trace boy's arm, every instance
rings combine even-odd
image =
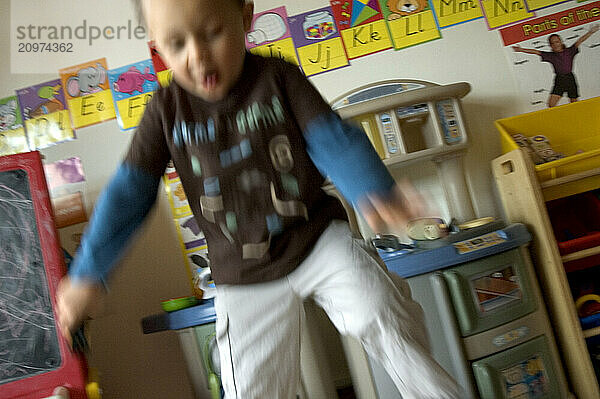
[[[407,221],[421,215],[424,204],[422,200],[411,201],[410,193],[417,193],[407,184],[398,186],[379,157],[362,129],[341,120],[311,83],[300,71],[297,67],[282,62],[282,74],[287,99],[292,109],[294,117],[303,133],[309,155],[323,176],[329,177],[345,199],[357,208],[374,232],[392,232],[404,229]]]
[[[576,47],[578,47],[594,33],[598,31],[600,29],[600,25],[599,24],[595,24],[590,27],[589,31],[579,38],[574,45]]]
[[[83,236],[80,247],[69,271],[69,276],[73,281],[83,280],[91,282],[99,282],[106,285],[106,278],[119,259],[136,229],[140,226],[155,202],[161,177],[153,176],[138,167],[126,163],[122,163],[99,197],[88,227]]]
[[[56,294],[57,308],[57,320],[63,337],[71,344],[71,332],[76,330],[83,321],[97,306],[105,290],[107,276],[119,259],[134,232],[142,223],[155,201],[161,177],[153,176],[136,167],[123,163],[118,169],[100,196],[87,229],[84,234],[77,254],[71,265],[67,276],[61,280]]]
[[[86,317],[92,313],[105,290],[107,277],[125,251],[131,237],[144,220],[156,200],[160,180],[170,157],[163,130],[164,110],[170,108],[164,105],[171,103],[170,92],[165,89],[159,89],[148,104],[123,161],[99,197],[89,224],[83,236],[80,247],[71,264],[68,275],[62,279],[56,292],[57,312],[57,319],[62,335],[70,342],[70,331],[75,331]]]
[[[518,45],[512,46],[512,47],[515,52],[521,52],[530,54],[541,55],[541,51],[534,49],[530,49],[524,48]]]
[[[381,195],[387,195],[392,189],[394,185],[394,180],[374,149],[365,133],[357,126],[341,120],[337,114],[332,113],[319,115],[307,124],[304,134],[307,146],[307,152],[323,176],[329,177],[339,191],[352,205],[357,206],[366,192]]]
[[[124,159],[99,197],[91,219],[69,272],[70,278],[76,281],[98,282],[104,284],[109,273],[121,256],[131,236],[141,224],[156,200],[161,177],[171,156],[163,132],[164,111],[167,104],[171,102],[168,91],[161,89],[153,97],[147,106],[126,153]]]
[[[357,126],[341,120],[337,114],[332,112],[318,116],[307,124],[304,134],[307,145],[307,152],[323,176],[327,175],[346,200],[359,210],[369,225],[376,233],[402,230],[409,220],[422,214],[425,208],[422,200],[416,200],[417,194],[407,182],[398,186],[374,149],[365,133]]]

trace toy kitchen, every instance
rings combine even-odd
[[[409,163],[429,161],[435,164],[453,222],[448,234],[444,236],[437,225],[422,234],[409,245],[379,245],[378,252],[390,271],[406,278],[411,288],[413,297],[424,309],[430,344],[434,357],[457,381],[463,389],[465,398],[497,399],[502,398],[567,398],[568,388],[548,317],[528,250],[531,235],[523,224],[507,225],[492,218],[476,218],[462,162],[469,145],[460,99],[470,91],[470,85],[464,82],[442,85],[416,80],[396,80],[372,84],[352,91],[333,101],[333,107],[343,118],[353,120],[361,124],[385,164],[390,168],[400,168]],[[368,359],[372,379],[371,390],[374,397],[390,399],[401,398],[391,379],[375,359]]]

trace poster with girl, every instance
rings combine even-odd
[[[507,54],[513,66],[522,96],[531,111],[551,107],[593,97],[600,96],[600,83],[597,66],[600,62],[600,2],[593,2],[517,24],[500,30]]]

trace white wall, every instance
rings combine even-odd
[[[165,196],[162,192],[159,205],[127,255],[112,285],[108,306],[104,316],[90,323],[92,351],[89,361],[100,370],[105,398],[191,398],[191,392],[185,372],[184,362],[175,334],[171,332],[143,335],[141,331],[140,318],[160,311],[160,300],[188,294],[189,290],[185,269]],[[497,32],[488,32],[484,21],[479,20],[442,30],[442,39],[399,51],[390,50],[352,61],[350,67],[316,76],[311,79],[324,96],[330,100],[356,87],[379,80],[394,78],[418,79],[443,84],[465,81],[472,85],[472,91],[462,101],[471,144],[466,160],[477,216],[500,215],[494,196],[489,164],[500,152],[498,135],[493,125],[493,120],[522,112],[524,107],[517,93],[516,84]],[[49,162],[73,156],[81,156],[87,180],[85,199],[88,210],[92,209],[96,196],[114,169],[132,134],[120,132],[114,120],[77,131],[78,139],[41,151]],[[57,75],[12,74],[10,68],[10,27],[9,0],[0,0],[0,51],[4,56],[0,64],[0,98],[12,95],[13,90],[57,78]],[[446,212],[433,164],[398,172],[415,177],[419,186],[428,190],[440,205],[441,213]],[[326,0],[256,0],[256,10],[260,11],[286,4],[289,16],[327,5]],[[109,67],[117,67],[149,57],[145,45],[139,45],[126,52],[110,52],[97,54],[98,58],[107,56]],[[132,14],[127,1],[123,1],[123,11]],[[97,2],[99,8],[105,2]]]

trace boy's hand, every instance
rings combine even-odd
[[[81,324],[98,306],[99,301],[103,298],[105,290],[101,284],[89,282],[74,282],[66,275],[60,282],[58,287],[56,296],[58,324],[62,334],[72,348],[72,338],[71,334],[77,330]]]
[[[408,222],[416,218],[425,216],[427,208],[424,198],[419,194],[411,183],[407,181],[403,181],[396,184],[390,195],[383,197],[375,195],[368,195],[367,198],[359,203],[360,212],[371,229],[376,233],[389,233],[397,235],[401,235],[405,233]]]

